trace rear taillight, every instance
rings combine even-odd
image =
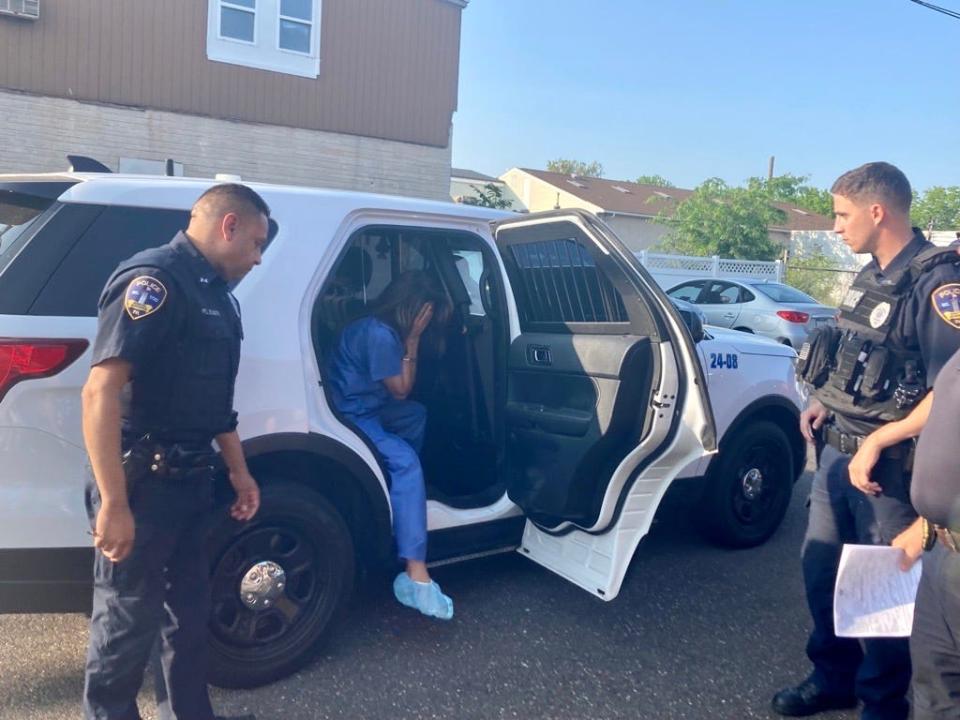
[[[0,401],[13,385],[22,380],[49,377],[58,373],[68,366],[82,354],[89,344],[85,339],[50,340],[30,339],[0,339]]]
[[[804,324],[808,322],[811,316],[807,313],[798,311],[780,310],[775,313],[779,317],[793,323]]]

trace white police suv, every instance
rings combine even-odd
[[[587,212],[565,211],[523,216],[449,203],[292,187],[257,185],[281,228],[258,266],[234,290],[243,308],[245,337],[236,395],[239,430],[252,471],[262,484],[262,509],[253,521],[242,525],[220,513],[210,532],[213,607],[209,626],[215,684],[247,687],[277,678],[301,666],[352,588],[355,567],[394,563],[387,475],[374,448],[336,415],[324,396],[324,360],[340,328],[372,302],[398,272],[419,268],[438,277],[457,309],[442,356],[422,356],[415,396],[430,414],[422,459],[428,488],[429,560],[449,561],[514,549],[605,601],[612,600],[669,484],[677,477],[705,477],[703,523],[710,536],[732,546],[758,544],[774,531],[782,519],[805,453],[797,428],[799,398],[793,378],[793,351],[751,336],[713,330],[697,344],[663,292],[603,223]],[[80,389],[86,377],[99,292],[117,262],[146,247],[162,244],[187,225],[189,206],[213,181],[90,174],[0,176],[0,612],[82,611],[90,602],[91,549],[82,497],[87,464],[81,436]],[[707,378],[720,421],[715,425],[706,388]]]

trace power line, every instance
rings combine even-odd
[[[955,19],[960,19],[960,12],[955,11],[920,0],[911,0],[909,1],[934,11],[939,12]]]

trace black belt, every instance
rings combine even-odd
[[[862,445],[865,438],[863,436],[846,433],[838,430],[832,425],[823,426],[821,437],[824,442],[844,454],[852,455],[856,453]]]
[[[147,435],[134,442],[123,454],[123,465],[129,479],[151,476],[166,480],[200,480],[213,477],[216,468],[217,456],[209,444],[167,442],[157,441]]]
[[[854,455],[864,443],[865,436],[842,432],[833,425],[826,425],[821,430],[821,438],[823,442],[833,447],[843,454]],[[913,442],[909,440],[883,449],[880,456],[889,460],[904,460],[907,470],[910,464],[907,460],[912,460]]]
[[[960,533],[945,527],[937,525],[933,525],[934,530],[937,540],[946,548],[955,553],[960,552]]]

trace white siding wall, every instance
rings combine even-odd
[[[120,157],[161,160],[169,157],[184,165],[184,175],[209,178],[220,172],[242,175],[243,180],[348,189],[449,200],[450,147],[438,148],[351,135],[230,121],[158,111],[93,104],[0,90],[0,173],[61,171],[67,168],[66,154],[88,155],[117,171]]]
[[[601,214],[601,218],[612,228],[619,238],[631,251],[636,252],[649,249],[655,245],[669,232],[669,228],[656,222],[652,219],[623,215],[615,215]]]

